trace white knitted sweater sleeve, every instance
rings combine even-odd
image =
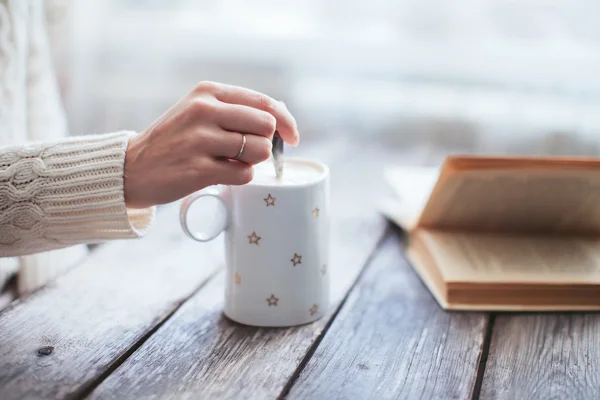
[[[133,132],[119,132],[110,134],[73,137],[52,142],[32,143],[21,146],[0,147],[0,257],[21,256],[61,248],[80,243],[95,243],[114,239],[143,237],[152,223],[156,208],[138,209],[127,209],[124,199],[124,164],[128,141]]]

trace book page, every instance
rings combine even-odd
[[[474,156],[466,155],[468,156],[450,156],[446,158],[445,168],[455,170],[471,170],[475,169],[479,170],[490,169],[525,169],[529,168],[542,169],[567,170],[596,170],[600,169],[600,158],[582,157],[540,156],[488,156],[484,155]]]
[[[489,165],[484,168],[453,168],[448,165],[444,168],[418,223],[419,227],[451,230],[538,233],[550,234],[569,233],[594,234],[600,233],[600,167],[596,164],[574,164],[577,168],[558,164],[554,165],[550,164],[541,166],[524,165],[519,167],[507,165],[503,166]]]
[[[378,207],[381,212],[405,230],[410,231],[416,224],[430,195],[439,175],[439,168],[408,166],[410,167],[399,167],[390,167],[385,170],[385,178],[393,192],[394,197],[384,197],[378,201]]]
[[[418,235],[430,253],[445,282],[540,283],[557,283],[561,284],[578,283],[600,283],[600,238],[555,237],[543,236],[512,236],[496,234],[480,234],[419,230],[413,234]]]

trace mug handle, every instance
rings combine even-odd
[[[192,239],[201,242],[207,242],[213,240],[223,232],[227,228],[229,219],[226,204],[221,196],[221,194],[215,191],[210,192],[198,192],[186,197],[182,203],[180,209],[180,224],[185,234]],[[212,231],[200,231],[195,233],[190,230],[187,220],[187,216],[189,209],[194,202],[201,198],[205,198],[208,197],[216,198],[219,202],[221,207],[223,207],[224,212],[220,213],[219,212],[215,213],[215,218],[212,225],[215,225],[218,229]]]

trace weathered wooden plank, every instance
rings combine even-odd
[[[404,258],[400,236],[392,231],[350,295],[314,354],[291,389],[288,399],[469,399],[474,387],[488,320],[486,313],[450,313],[440,308]]]
[[[0,398],[4,400],[28,398],[63,398],[84,391],[112,369],[150,331],[156,328],[222,264],[219,242],[203,245],[184,238],[178,222],[178,204],[172,204],[159,211],[154,228],[147,237],[139,240],[113,242],[100,247],[81,265],[26,299],[17,301],[0,314]]]
[[[331,308],[329,315],[313,324],[285,329],[263,329],[243,326],[230,322],[221,315],[224,285],[221,277],[210,283],[191,299],[129,359],[93,392],[92,398],[120,398],[124,396],[132,398],[200,398],[205,399],[250,398],[254,399],[275,398],[282,392],[300,364],[326,327],[336,307]],[[344,151],[341,162],[331,163],[331,241],[332,247],[328,271],[331,275],[333,303],[339,305],[383,234],[385,223],[371,204],[380,182],[380,167],[389,160],[384,152],[355,148]]]
[[[566,314],[540,314],[502,315],[496,316],[490,348],[480,394],[481,399],[600,399],[600,317],[598,313]]]

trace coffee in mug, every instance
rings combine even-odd
[[[279,179],[277,179],[275,171],[270,163],[266,162],[254,166],[254,178],[249,184],[285,186],[290,186],[309,183],[319,180],[323,176],[324,172],[321,168],[311,163],[292,159],[284,162],[284,166],[285,174]]]
[[[321,318],[329,307],[329,275],[327,269],[329,253],[329,171],[326,165],[313,161],[297,158],[287,158],[284,163],[284,173],[282,179],[277,179],[272,163],[266,162],[254,166],[254,178],[250,183],[240,186],[226,186],[219,192],[208,190],[188,196],[182,204],[180,216],[181,225],[187,235],[198,241],[212,240],[224,230],[225,235],[226,279],[224,312],[227,317],[242,324],[258,326],[289,326],[307,323]],[[216,211],[212,232],[190,232],[187,221],[187,214],[192,202],[207,196],[218,198],[221,207]]]

